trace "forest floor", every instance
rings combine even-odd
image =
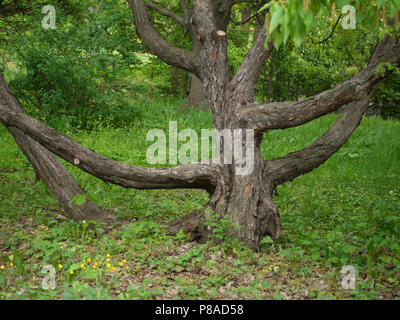
[[[185,215],[194,209],[200,209],[209,200],[206,192],[191,190],[160,190],[146,191],[128,190],[102,182],[67,164],[68,168],[92,198],[121,221],[131,221],[129,226],[116,225],[110,233],[94,232],[88,227],[89,222],[73,222],[63,216],[59,206],[42,182],[35,182],[35,174],[28,162],[4,127],[0,127],[0,299],[400,299],[400,122],[371,117],[364,119],[360,127],[342,149],[326,163],[311,173],[279,187],[276,201],[279,206],[284,230],[279,241],[274,243],[268,238],[263,241],[261,253],[254,253],[228,237],[220,245],[191,243],[182,233],[174,237],[165,236],[161,222]],[[199,132],[203,128],[211,128],[212,122],[209,112],[191,110],[184,113],[179,108],[179,102],[167,99],[161,103],[153,101],[141,102],[134,106],[140,110],[140,116],[127,128],[106,127],[90,132],[59,128],[66,134],[101,154],[122,162],[147,166],[146,151],[153,142],[146,142],[146,134],[150,129],[159,128],[168,132],[169,121],[178,121],[178,129],[192,128]],[[265,158],[279,156],[306,146],[323,133],[336,119],[338,115],[330,115],[301,127],[266,134],[262,146]],[[356,269],[356,289],[343,289],[341,269],[349,264]],[[42,271],[47,264],[55,267],[56,290],[45,290],[42,285],[47,276]]]

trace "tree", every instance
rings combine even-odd
[[[205,211],[197,211],[169,223],[169,231],[172,235],[181,229],[193,239],[205,241],[214,231],[206,226],[206,216],[212,214],[221,219],[227,216],[234,226],[230,231],[232,236],[242,241],[255,250],[259,249],[260,241],[267,235],[275,240],[279,238],[282,228],[278,209],[273,200],[274,191],[277,186],[313,170],[322,164],[341,148],[359,125],[372,94],[380,81],[391,72],[392,66],[400,63],[400,46],[397,39],[388,34],[378,43],[367,66],[355,76],[331,89],[299,101],[257,104],[254,97],[257,80],[273,48],[290,41],[301,43],[301,35],[305,36],[307,29],[311,23],[307,17],[314,14],[323,15],[324,11],[331,11],[332,2],[328,6],[313,1],[308,12],[308,2],[289,1],[287,11],[278,3],[272,2],[266,7],[272,17],[264,25],[235,75],[231,74],[228,62],[225,20],[229,20],[231,7],[238,1],[195,0],[193,4],[192,29],[200,43],[199,52],[178,48],[167,42],[155,29],[149,17],[145,2],[141,0],[127,0],[133,13],[137,33],[150,50],[168,64],[185,70],[197,76],[202,82],[213,116],[214,128],[221,131],[226,130],[233,135],[236,129],[245,129],[254,131],[254,170],[246,175],[236,175],[235,169],[243,164],[234,157],[232,164],[194,163],[170,168],[146,168],[122,164],[102,156],[35,119],[18,110],[9,108],[3,98],[8,92],[1,92],[0,109],[0,121],[11,128],[17,128],[26,136],[36,141],[43,147],[88,173],[101,179],[127,188],[150,189],[194,188],[207,190],[211,197]],[[259,146],[264,134],[272,130],[289,128],[299,126],[338,109],[347,104],[342,115],[324,135],[302,150],[275,159],[263,160]],[[222,158],[229,145],[222,142],[219,152]],[[287,21],[285,12],[292,13],[297,19]]]

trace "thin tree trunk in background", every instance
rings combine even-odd
[[[267,76],[267,67],[264,67],[264,73],[263,71],[264,81],[262,85],[262,96],[261,101],[262,99],[262,103],[265,103],[266,99],[265,94],[265,90],[266,92],[264,85],[265,87],[265,80]]]
[[[272,81],[274,73],[274,63],[273,59],[275,54],[275,51],[273,51],[270,58],[270,68],[268,80],[268,84],[267,101],[268,103],[271,102],[272,88]]]
[[[248,22],[252,15],[252,11],[250,7],[249,6],[245,6],[242,10],[241,15],[242,15],[241,20],[242,25],[243,25]],[[249,34],[246,30],[245,32],[245,37],[243,45],[246,46],[248,45],[249,38]]]
[[[34,169],[37,176],[41,178],[48,187],[61,206],[67,216],[76,221],[80,221],[84,220],[88,221],[93,220],[99,223],[104,223],[108,224],[116,220],[107,214],[96,204],[88,198],[85,203],[80,206],[69,202],[79,194],[85,195],[85,192],[61,163],[54,155],[19,129],[8,125],[7,128]],[[22,108],[10,90],[3,76],[0,73],[0,103],[13,112],[23,112]]]
[[[208,102],[204,92],[204,87],[200,79],[193,74],[191,77],[191,81],[190,90],[187,100],[182,106],[183,109],[187,109],[192,107],[201,109],[208,110]],[[199,40],[198,41],[197,36],[193,31],[191,35],[193,46],[193,51],[197,54],[199,54],[201,49],[201,44]]]
[[[183,82],[182,86],[184,91],[184,96],[188,96],[190,92],[191,83],[190,82],[190,77],[189,73],[185,72],[184,73]]]
[[[173,95],[176,95],[177,92],[179,87],[179,68],[176,67],[171,70],[171,91]]]

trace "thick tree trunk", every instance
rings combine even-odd
[[[281,230],[280,217],[278,209],[274,203],[272,198],[273,192],[272,185],[265,184],[264,169],[264,164],[259,147],[260,137],[255,137],[256,143],[255,149],[254,170],[248,175],[236,175],[234,169],[228,168],[225,178],[227,181],[221,187],[220,192],[215,194],[212,200],[215,211],[220,217],[228,216],[226,217],[232,221],[235,227],[231,231],[231,236],[240,240],[249,246],[252,250],[258,250],[261,240],[267,235],[276,240],[279,238]]]
[[[279,239],[282,228],[278,209],[273,200],[273,195],[274,185],[265,183],[266,180],[264,168],[264,164],[259,147],[261,136],[255,138],[255,150],[254,169],[251,174],[242,176],[235,173],[235,167],[239,164],[226,165],[220,166],[220,179],[217,187],[211,198],[210,202],[206,205],[205,210],[198,210],[182,218],[171,221],[168,225],[168,230],[169,234],[174,235],[181,229],[188,235],[190,239],[204,242],[213,237],[213,231],[205,225],[207,215],[213,214],[221,219],[225,217],[229,220],[233,222],[234,227],[230,229],[230,236],[239,239],[252,249],[256,251],[259,250],[261,241],[264,237],[269,236],[274,240]]]
[[[66,215],[70,218],[77,221],[86,220],[88,221],[93,220],[99,223],[104,223],[108,224],[114,221],[113,217],[106,214],[99,206],[88,198],[85,203],[80,206],[69,202],[79,194],[86,194],[79,185],[55,156],[19,129],[8,125],[7,128],[30,163],[36,172],[37,176],[41,178],[48,187],[63,209]],[[0,75],[0,102],[2,106],[6,107],[15,112],[23,112],[22,108],[10,90],[4,79],[3,75]]]
[[[205,226],[206,219],[207,215],[212,214],[220,219],[225,218],[233,222],[234,227],[230,231],[230,236],[243,242],[250,248],[256,251],[260,250],[260,242],[264,237],[269,236],[274,240],[279,239],[282,228],[279,211],[273,200],[273,192],[276,186],[272,183],[267,183],[264,167],[266,162],[262,159],[260,148],[260,144],[262,140],[262,135],[258,134],[254,139],[254,168],[248,175],[238,175],[236,170],[241,164],[234,158],[232,164],[219,166],[218,182],[214,192],[212,193],[210,201],[206,206],[204,210],[198,210],[182,218],[171,221],[168,225],[168,230],[171,235],[176,234],[181,228],[192,239],[203,243],[213,237],[213,230]],[[232,136],[235,129],[241,129],[235,126],[235,120],[231,121],[227,118]],[[224,147],[221,143],[221,163],[223,163]],[[242,151],[251,152],[250,150],[246,150],[243,142]]]

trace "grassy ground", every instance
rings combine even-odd
[[[228,237],[219,247],[211,243],[200,245],[186,241],[184,234],[169,238],[156,222],[174,218],[200,208],[207,202],[208,196],[205,192],[182,190],[135,191],[106,184],[68,165],[69,169],[96,202],[122,220],[136,222],[127,227],[116,226],[110,234],[94,234],[85,223],[71,222],[62,216],[58,205],[42,182],[36,183],[33,170],[6,130],[0,126],[0,299],[162,299],[400,299],[400,287],[400,122],[366,118],[349,142],[324,165],[307,175],[278,188],[279,197],[275,198],[280,208],[284,230],[281,238],[276,244],[265,238],[261,252],[254,254]],[[97,132],[63,131],[99,153],[130,164],[146,165],[146,149],[151,143],[146,141],[146,133],[153,128],[167,129],[169,120],[178,121],[179,128],[211,128],[211,116],[208,112],[192,111],[183,114],[178,107],[179,102],[166,100],[161,103],[149,101],[135,104],[142,116],[129,128],[113,129],[105,128]],[[324,132],[337,116],[331,115],[300,128],[274,132],[266,135],[262,146],[265,157],[279,156],[307,145]],[[346,290],[341,287],[341,267],[352,264],[357,270],[356,290]],[[44,265],[53,265],[56,270],[56,290],[45,290],[42,287]]]

